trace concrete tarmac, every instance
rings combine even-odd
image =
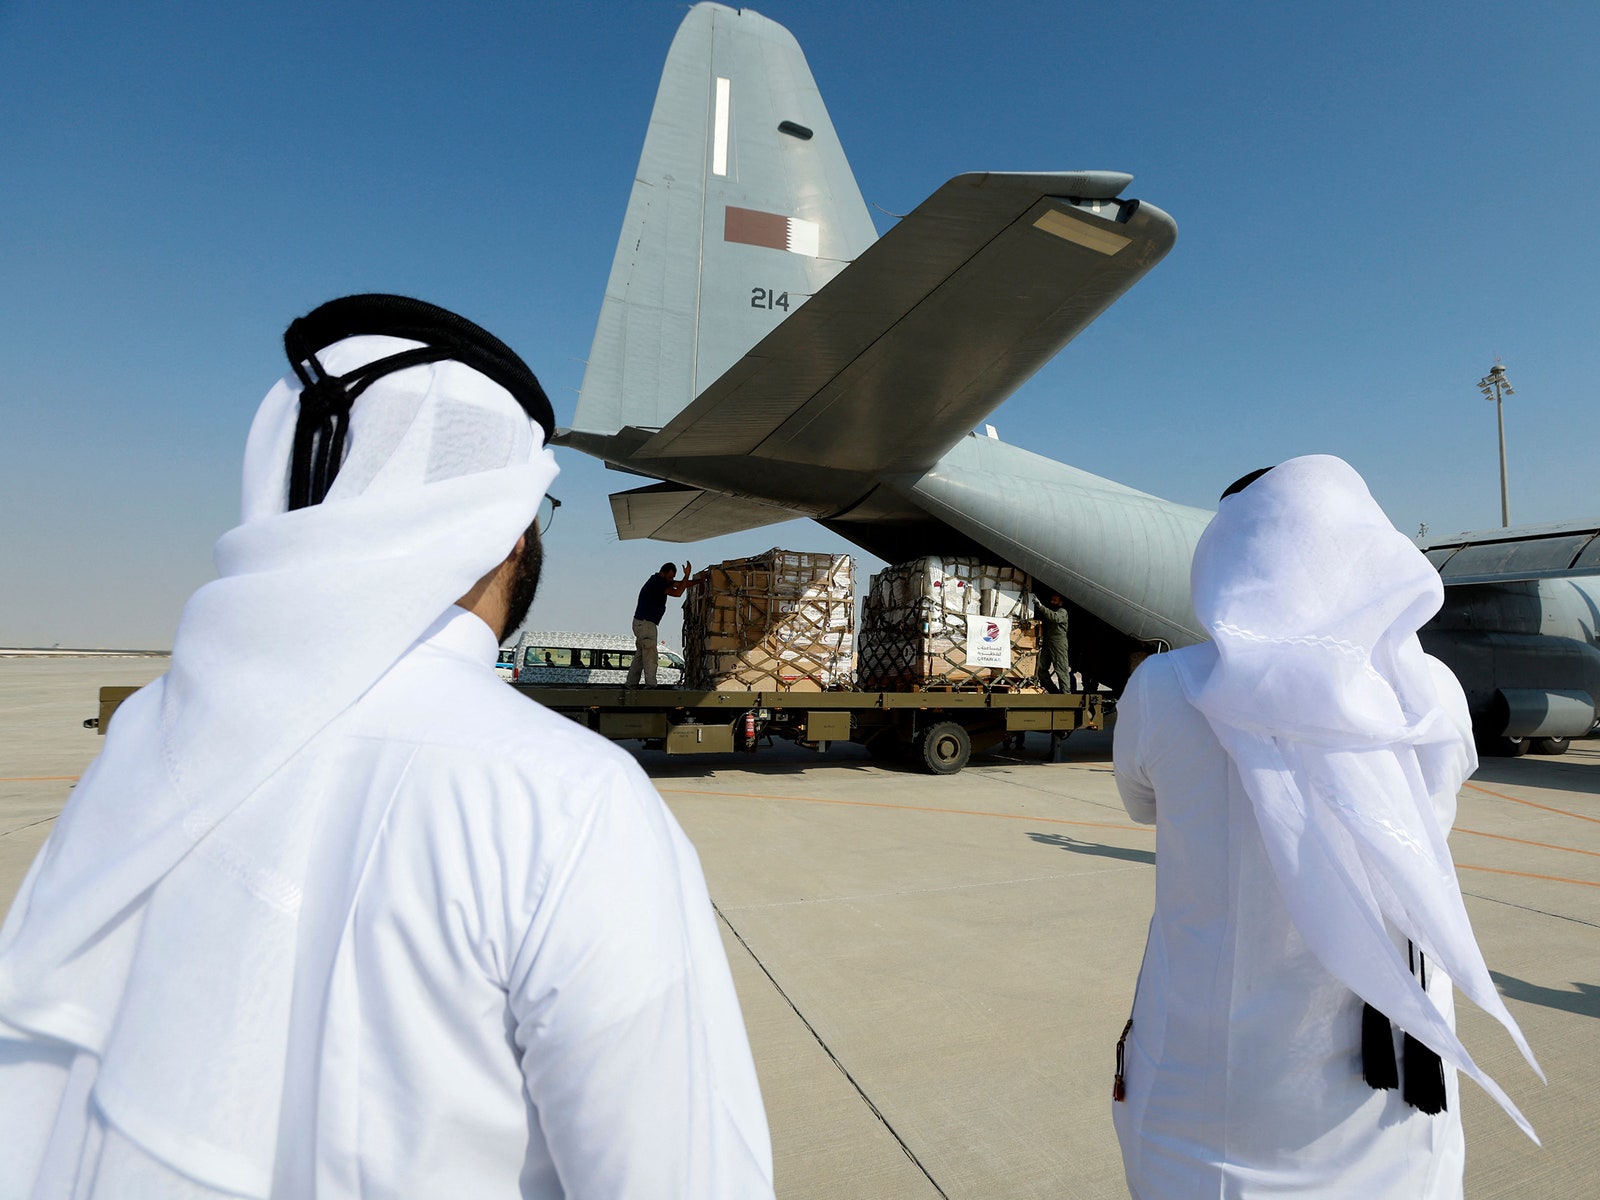
[[[772,1126],[779,1196],[787,1200],[1126,1196],[1109,1110],[1113,1049],[1130,1004],[1153,895],[1154,833],[1128,821],[1115,794],[1107,735],[1078,735],[1062,763],[1046,763],[1038,734],[1022,754],[981,756],[961,774],[941,779],[885,767],[849,745],[820,756],[785,746],[750,757],[673,758],[645,751],[639,757],[698,849],[723,926]],[[1593,1137],[1600,1081],[1600,741],[1589,740],[1562,757],[1488,761],[1463,791],[1452,844],[1472,921],[1495,980],[1550,1076],[1542,1086],[1495,1023],[1458,998],[1464,1042],[1528,1114],[1545,1144],[1536,1148],[1473,1084],[1463,1083],[1468,1197],[1559,1200],[1600,1195],[1600,1140]],[[80,722],[95,713],[100,683],[143,683],[164,668],[164,659],[0,659],[0,907],[8,904],[71,785],[100,744]]]

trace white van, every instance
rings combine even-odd
[[[624,685],[636,654],[634,638],[628,636],[544,631],[523,632],[517,643],[513,667],[513,679],[520,684],[533,686],[591,686]],[[684,659],[664,644],[658,644],[657,684],[678,687],[684,675]]]

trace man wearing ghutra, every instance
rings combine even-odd
[[[1356,472],[1338,458],[1310,455],[1246,478],[1229,490],[1197,547],[1192,574],[1195,610],[1211,641],[1144,661],[1119,701],[1114,753],[1118,787],[1131,817],[1157,826],[1156,903],[1132,1014],[1121,1043],[1113,1113],[1131,1194],[1140,1200],[1281,1196],[1410,1200],[1461,1196],[1464,1160],[1456,1072],[1474,1077],[1532,1138],[1522,1114],[1470,1057],[1454,1033],[1452,982],[1507,1029],[1531,1065],[1538,1066],[1489,977],[1467,918],[1446,841],[1460,785],[1477,766],[1465,699],[1452,674],[1422,651],[1415,632],[1442,604],[1442,582],[1424,556],[1388,522]]]
[[[291,325],[285,340],[293,370],[262,402],[245,451],[242,523],[217,543],[218,576],[185,606],[168,673],[125,703],[28,876],[0,935],[0,1195],[104,1198],[499,1196],[770,1197],[769,1137],[742,1020],[697,857],[632,759],[497,682],[496,645],[526,614],[540,567],[535,515],[555,474],[550,406],[532,373],[504,344],[450,312],[397,296],[359,296],[331,302]]]

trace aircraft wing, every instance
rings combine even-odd
[[[649,538],[670,542],[690,542],[794,519],[805,514],[763,503],[669,483],[664,483],[612,494],[610,500],[619,539],[626,540]]]
[[[738,455],[864,471],[924,471],[1155,264],[1175,242],[1175,223],[1154,206],[1114,198],[1132,177],[1107,172],[1047,174],[966,174],[947,182],[790,315],[638,450],[639,459]],[[700,320],[716,320],[715,311],[701,311]]]
[[[1523,581],[1600,574],[1600,520],[1565,524],[1508,528],[1427,539],[1418,544],[1438,569],[1446,586]]]

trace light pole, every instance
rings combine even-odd
[[[1478,386],[1486,399],[1492,399],[1496,403],[1499,445],[1502,527],[1509,527],[1509,513],[1505,438],[1502,400],[1504,395],[1513,395],[1514,391],[1501,364],[1496,362],[1487,376],[1480,380]]]

